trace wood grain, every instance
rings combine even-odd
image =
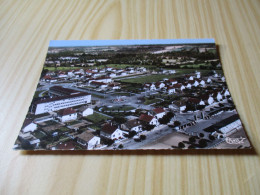
[[[258,153],[260,149],[260,45],[260,2],[256,0],[205,0],[149,1],[134,1],[128,0],[116,1],[80,1],[26,0],[22,1],[6,0],[0,2],[0,57],[1,61],[0,82],[0,126],[0,194],[150,194],[260,194],[260,159]],[[26,153],[13,151],[12,147],[21,126],[30,103],[39,78],[49,41],[55,39],[85,40],[92,39],[164,39],[167,38],[214,38],[219,47],[222,62],[230,90],[248,134],[256,150],[256,154],[246,154],[196,152],[185,153],[177,152],[130,152],[126,154],[116,152],[104,153],[91,152],[75,153]]]

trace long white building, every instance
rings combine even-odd
[[[91,96],[90,94],[81,92],[81,93],[76,94],[67,96],[63,96],[51,98],[46,99],[38,101],[34,103],[35,115],[36,115],[53,111],[55,111],[63,109],[80,105],[89,104],[91,101]]]

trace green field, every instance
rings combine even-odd
[[[148,105],[162,101],[159,99],[146,99],[144,103],[146,105]]]
[[[144,83],[148,83],[160,81],[166,78],[168,79],[170,78],[174,78],[178,77],[183,74],[188,74],[192,72],[194,72],[194,70],[192,69],[185,69],[181,70],[176,70],[178,71],[174,74],[168,75],[161,74],[155,75],[141,76],[137,78],[125,79],[120,80],[123,82],[132,83],[139,83],[143,84]]]
[[[103,121],[105,121],[109,119],[110,119],[112,118],[103,115],[96,112],[93,113],[93,114],[86,117],[83,117],[90,121],[94,123],[99,123]]]
[[[104,66],[106,65],[99,65],[99,66],[83,67],[56,67],[58,68],[52,67],[44,67],[44,69],[46,69],[50,71],[65,71],[79,69],[85,69],[83,70],[96,68],[98,69],[102,69],[106,67]],[[160,68],[155,65],[139,65],[123,64],[109,64],[107,65],[106,66],[107,67],[118,68],[123,69],[127,67],[144,67],[150,69],[156,69]]]

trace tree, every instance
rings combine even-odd
[[[146,138],[146,135],[140,135],[140,139],[143,140],[147,139]]]
[[[194,143],[196,142],[196,137],[195,136],[191,136],[189,139],[189,142]]]
[[[135,132],[137,131],[130,131],[127,137],[130,138],[134,137],[137,133]]]
[[[182,142],[179,142],[178,144],[178,148],[184,148],[185,146],[186,145]]]
[[[201,148],[205,148],[208,144],[207,145],[207,140],[205,139],[200,139],[198,143],[199,143],[199,147]]]
[[[123,145],[121,144],[117,147],[120,149],[124,148],[123,147]]]
[[[179,121],[174,121],[174,127],[181,125],[181,122]]]

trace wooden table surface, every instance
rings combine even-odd
[[[260,194],[260,159],[258,153],[260,149],[260,21],[260,0],[185,0],[137,1],[126,0],[103,1],[95,0],[91,1],[25,0],[21,1],[7,0],[0,0],[0,37],[1,41],[0,50],[0,85],[0,153],[0,194],[113,194],[206,194]],[[255,149],[255,153],[213,152],[152,152],[78,152],[74,153],[64,152],[28,153],[11,150],[25,117],[38,81],[50,40],[130,39],[171,39],[173,38],[215,38],[218,45],[224,70],[230,90],[250,139]]]

